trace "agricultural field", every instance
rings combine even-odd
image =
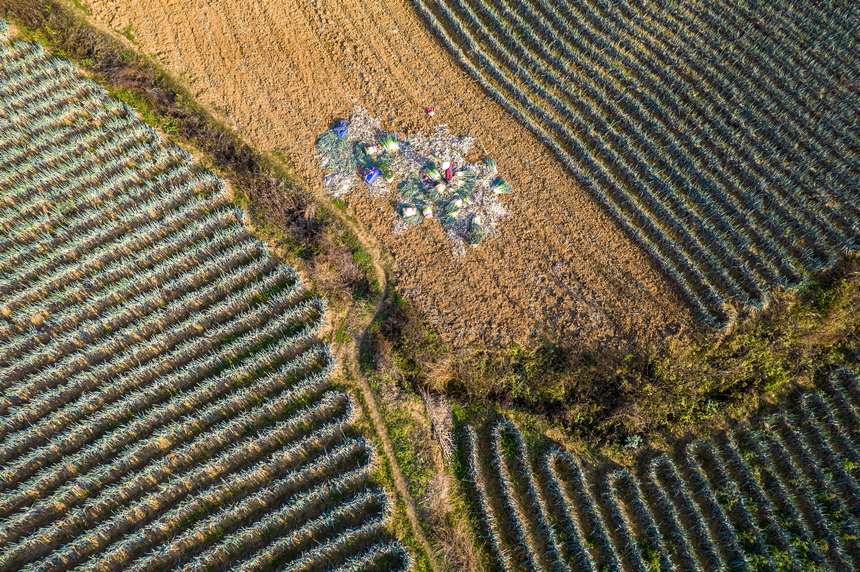
[[[380,570],[407,569],[412,557],[387,529],[391,499],[370,476],[379,460],[373,446],[357,428],[358,405],[348,392],[332,384],[333,355],[317,336],[325,321],[325,302],[306,291],[297,272],[282,263],[247,230],[222,181],[198,165],[188,152],[168,141],[71,64],[48,54],[36,43],[8,40],[3,22],[0,47],[0,389],[0,570],[34,569],[153,570],[182,566],[186,569]]]
[[[589,1],[476,2],[467,0],[355,3],[262,3],[238,14],[231,2],[91,1],[94,18],[117,30],[134,30],[134,41],[190,84],[198,97],[217,109],[258,146],[282,152],[311,187],[320,185],[310,147],[334,117],[347,117],[356,102],[384,118],[387,128],[414,131],[428,124],[423,106],[435,105],[437,121],[450,124],[456,133],[472,135],[521,191],[508,198],[510,214],[495,237],[461,257],[450,257],[442,230],[395,234],[395,208],[380,197],[355,192],[348,199],[353,213],[391,252],[400,291],[441,335],[456,345],[500,345],[543,337],[583,349],[606,343],[644,347],[699,323],[721,328],[745,311],[766,308],[774,291],[794,286],[858,247],[857,142],[852,127],[858,106],[856,8],[849,3],[752,2],[745,0],[680,4]],[[453,69],[434,42],[440,40],[467,73]]]
[[[792,405],[766,415],[751,425],[739,425],[713,439],[679,442],[672,453],[640,455],[635,467],[595,466],[554,444],[530,445],[518,427],[504,418],[478,429],[467,423],[460,425],[456,471],[470,501],[471,514],[493,570],[856,570],[860,563],[860,458],[857,446],[860,433],[860,377],[843,369],[816,390],[800,394]]]
[[[860,16],[856,3],[755,2],[740,0],[709,2],[613,2],[601,0],[529,1],[415,0],[427,21],[466,69],[502,105],[536,134],[675,285],[700,320],[718,326],[731,320],[738,308],[767,306],[771,290],[796,285],[812,272],[832,266],[842,254],[860,248],[860,159],[854,127],[860,102],[856,81],[860,68],[857,32]]]
[[[0,570],[366,570],[455,571],[860,570],[860,59],[860,5],[846,1],[472,0],[0,0]]]
[[[431,133],[445,123],[454,135],[475,138],[473,163],[489,156],[497,162],[499,172],[515,191],[503,199],[507,213],[494,234],[460,256],[452,256],[452,244],[441,224],[428,224],[395,233],[398,216],[394,199],[358,190],[344,197],[349,211],[391,257],[391,275],[399,293],[442,338],[454,346],[528,344],[542,337],[580,347],[655,345],[692,328],[694,318],[670,280],[653,267],[647,256],[575,180],[545,145],[480,88],[445,51],[410,0],[346,1],[264,0],[243,8],[233,0],[86,0],[92,18],[155,59],[189,88],[190,92],[257,148],[284,157],[305,188],[322,192],[323,172],[317,160],[315,142],[337,120],[350,118],[357,104],[382,121],[382,128],[409,136]],[[425,115],[427,105],[436,109],[432,119]]]

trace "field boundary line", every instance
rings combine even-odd
[[[360,352],[371,326],[382,312],[391,294],[391,286],[383,259],[383,252],[377,241],[328,197],[321,192],[309,191],[314,199],[324,204],[337,219],[352,232],[370,257],[376,280],[379,284],[381,293],[367,323],[349,346],[345,346],[335,352],[337,359],[343,364],[350,379],[357,385],[364,397],[368,415],[380,440],[391,470],[393,481],[398,494],[401,498],[416,539],[422,547],[434,572],[442,571],[418,518],[414,500],[409,492],[395,455],[394,447],[389,435],[374,392],[366,376],[362,374],[360,365]],[[281,168],[288,171],[288,167],[282,159],[269,152],[262,153]]]

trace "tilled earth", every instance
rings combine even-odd
[[[545,338],[581,348],[659,344],[669,335],[688,331],[692,318],[671,285],[574,180],[548,150],[473,83],[427,29],[407,0],[261,0],[254,2],[219,0],[88,0],[96,21],[129,37],[185,83],[194,95],[260,150],[283,152],[307,185],[322,186],[322,174],[314,157],[314,140],[336,118],[349,116],[357,104],[383,119],[385,126],[402,132],[431,131],[436,123],[448,123],[454,132],[476,137],[477,159],[486,154],[498,160],[499,173],[513,185],[514,193],[504,198],[509,214],[495,235],[458,257],[452,256],[452,246],[436,222],[394,233],[395,215],[388,200],[354,192],[348,200],[356,215],[392,254],[399,291],[454,345],[526,343]],[[427,105],[437,109],[432,120],[423,113]]]

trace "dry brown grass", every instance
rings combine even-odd
[[[724,335],[677,342],[664,351],[639,354],[618,352],[584,353],[551,344],[535,349],[514,347],[508,350],[454,350],[426,329],[407,304],[393,304],[377,336],[378,344],[389,346],[390,358],[378,368],[394,368],[402,386],[447,394],[474,409],[501,407],[542,419],[541,427],[555,426],[571,437],[597,446],[623,443],[630,435],[657,436],[666,433],[706,431],[724,415],[743,416],[756,409],[764,399],[810,380],[834,365],[860,361],[860,256],[851,256],[835,269],[815,277],[799,289],[779,294],[765,311],[749,316]]]

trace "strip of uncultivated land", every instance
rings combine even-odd
[[[355,194],[349,201],[356,218],[378,238],[394,259],[394,273],[401,293],[447,341],[456,345],[524,343],[545,337],[577,346],[627,345],[634,339],[644,346],[687,328],[691,318],[669,282],[650,266],[647,258],[572,179],[548,150],[481,90],[460,68],[426,28],[407,1],[385,0],[368,3],[323,1],[258,2],[245,5],[227,1],[98,0],[88,3],[96,20],[114,28],[181,78],[199,101],[211,108],[250,142],[264,151],[283,153],[305,184],[321,187],[322,175],[313,156],[314,139],[337,117],[348,116],[358,103],[399,131],[431,130],[436,123],[448,123],[454,131],[477,137],[479,153],[494,157],[516,191],[506,201],[510,214],[496,234],[460,258],[451,256],[451,246],[439,226],[431,223],[398,235],[393,232],[395,216],[387,200]],[[438,111],[431,121],[423,111],[430,104]]]

